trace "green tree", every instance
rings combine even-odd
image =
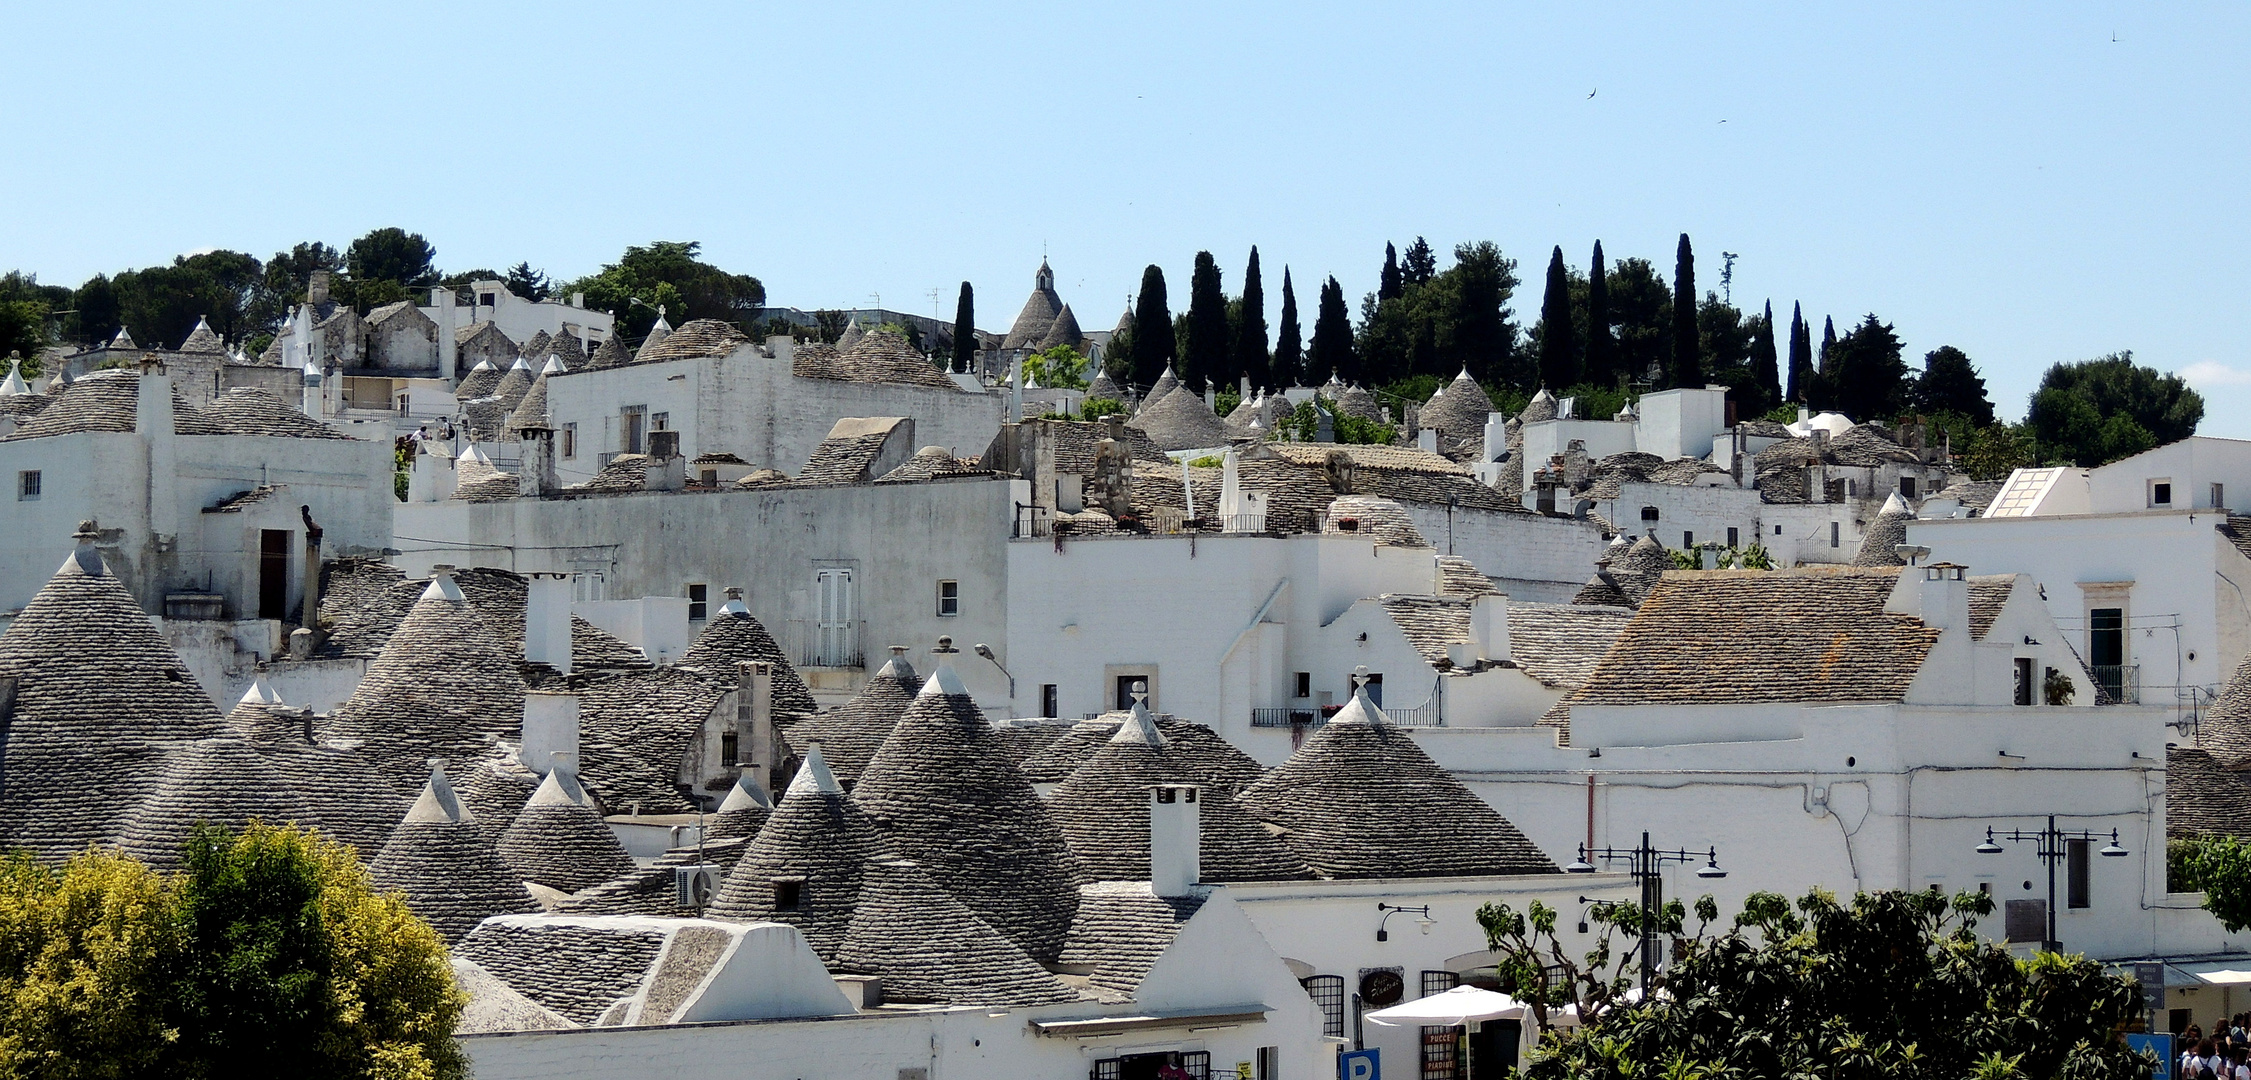
[[[386,227],[374,230],[351,243],[345,252],[345,268],[355,282],[390,281],[404,288],[433,285],[439,280],[434,265],[436,251],[422,236],[396,227]]]
[[[2139,1077],[2147,1061],[2126,1048],[2118,1033],[2139,1017],[2143,999],[2137,983],[2083,957],[2045,954],[2019,961],[2002,946],[1979,941],[1974,926],[1994,908],[1990,895],[1965,892],[1950,899],[1934,890],[1859,894],[1847,905],[1819,889],[1792,903],[1773,893],[1753,893],[1725,932],[1712,929],[1720,913],[1708,895],[1695,903],[1696,929],[1686,929],[1688,912],[1675,900],[1654,916],[1673,959],[1654,981],[1666,992],[1629,1002],[1633,953],[1613,944],[1619,930],[1637,927],[1643,914],[1632,904],[1598,905],[1589,917],[1604,928],[1584,958],[1567,957],[1555,935],[1556,913],[1537,902],[1525,913],[1489,903],[1477,913],[1492,949],[1501,954],[1502,988],[1530,1004],[1543,1021],[1563,1004],[1577,1004],[1586,1025],[1556,1030],[1524,1071],[1533,1080],[1656,1080],[1680,1077],[1847,1077],[1874,1080],[1953,1080],[2005,1060],[2024,1077]],[[1563,980],[1548,977],[1553,966],[1563,967]]]
[[[1650,262],[1639,258],[1620,259],[1608,279],[1608,295],[1617,336],[1622,378],[1631,381],[1662,379],[1673,331],[1672,291]]]
[[[628,339],[646,336],[657,317],[656,307],[664,307],[668,322],[676,327],[691,319],[716,319],[733,323],[747,331],[753,328],[767,295],[758,278],[726,271],[701,259],[700,242],[657,241],[645,246],[628,246],[618,262],[605,265],[599,273],[556,287],[557,293],[583,292],[588,307],[611,312]]]
[[[92,345],[111,340],[122,325],[122,311],[114,280],[106,274],[98,274],[84,282],[74,293],[69,306],[76,310],[65,323],[64,332],[66,339]]]
[[[1678,387],[1701,387],[1705,382],[1701,362],[1702,356],[1694,278],[1694,258],[1689,236],[1682,232],[1677,245],[1673,303],[1671,363],[1668,373],[1669,386]]]
[[[957,302],[957,312],[952,334],[952,370],[965,372],[972,371],[977,344],[974,328],[974,302],[972,284],[967,281],[962,281]]]
[[[1573,333],[1570,279],[1559,244],[1553,248],[1547,272],[1541,319],[1537,330],[1540,382],[1552,390],[1568,387],[1580,381],[1581,348]]]
[[[527,262],[520,262],[508,271],[502,280],[509,292],[526,300],[539,301],[547,299],[551,292],[552,283],[546,274],[532,269]]]
[[[1827,364],[1834,403],[1832,407],[1859,422],[1893,420],[1907,408],[1911,386],[1901,344],[1891,325],[1884,324],[1872,313],[1829,348]]]
[[[1024,372],[1027,380],[1036,380],[1039,386],[1084,389],[1088,385],[1086,357],[1070,345],[1059,344],[1048,349],[1032,354],[1025,359]]]
[[[1161,268],[1153,263],[1145,268],[1134,312],[1135,333],[1131,337],[1132,356],[1131,382],[1136,386],[1146,388],[1153,384],[1178,355],[1175,336],[1169,331],[1174,322],[1168,307],[1166,285]]]
[[[1789,347],[1788,383],[1785,398],[1792,403],[1805,403],[1812,388],[1814,370],[1809,328],[1802,318],[1802,305],[1794,302]]]
[[[1436,276],[1436,259],[1432,249],[1425,239],[1419,236],[1408,248],[1402,259],[1400,273],[1402,288],[1426,284]]]
[[[1966,354],[1952,346],[1943,346],[1926,354],[1923,370],[1915,380],[1911,396],[1915,408],[1930,413],[1949,413],[1964,416],[1980,428],[1994,423],[1995,415],[1984,381]]]
[[[1379,301],[1398,298],[1403,292],[1403,283],[1394,245],[1387,242],[1385,248],[1385,258],[1379,277],[1379,285],[1376,295]]]
[[[2171,841],[2168,845],[2168,891],[2204,893],[2203,907],[2217,918],[2230,934],[2251,927],[2251,845],[2236,837],[2209,837]]]
[[[263,267],[255,258],[239,252],[215,251],[174,258],[172,264],[125,271],[112,280],[120,321],[141,346],[166,349],[180,344],[192,331],[198,320],[207,318],[213,330],[224,338],[240,341],[249,327],[247,316],[263,277]]]
[[[168,879],[122,856],[92,850],[57,868],[43,867],[24,854],[0,858],[0,1077],[155,1077],[308,1076],[366,1078],[449,1078],[465,1076],[466,1059],[451,1035],[465,1000],[454,988],[443,942],[394,895],[376,894],[352,849],[297,830],[252,824],[237,834],[205,826],[188,842],[186,869]]]
[[[1456,245],[1454,265],[1431,281],[1436,294],[1431,308],[1436,315],[1436,351],[1441,367],[1430,373],[1446,376],[1465,369],[1478,379],[1505,376],[1518,386],[1529,382],[1528,372],[1510,369],[1518,337],[1509,306],[1517,280],[1514,260],[1505,258],[1495,243],[1485,241]]]
[[[246,324],[253,330],[273,330],[290,316],[295,306],[304,301],[312,273],[321,270],[337,273],[344,269],[344,258],[336,249],[318,242],[297,243],[288,252],[276,252],[265,264],[245,319]]]
[[[1219,269],[1209,251],[1199,251],[1195,258],[1192,272],[1190,305],[1187,314],[1187,333],[1182,345],[1178,375],[1186,385],[1201,393],[1208,380],[1223,386],[1234,386],[1237,376],[1231,363],[1232,344],[1229,338],[1226,313],[1227,305]]]
[[[1271,380],[1268,346],[1268,328],[1264,313],[1264,302],[1258,252],[1255,244],[1251,249],[1245,268],[1243,290],[1239,304],[1239,313],[1234,330],[1234,358],[1231,366],[1238,376],[1248,376],[1254,390],[1268,386]]]
[[[1597,240],[1594,245],[1587,286],[1585,353],[1582,369],[1583,378],[1589,383],[1599,386],[1612,386],[1618,381],[1618,347],[1611,323],[1609,291],[1601,241]]]
[[[1285,389],[1299,382],[1303,367],[1302,337],[1296,300],[1289,267],[1285,265],[1285,274],[1282,289],[1281,319],[1270,371],[1270,381],[1274,389]]]
[[[2051,366],[2031,399],[2026,421],[2044,456],[2089,468],[2194,435],[2205,409],[2201,397],[2179,377],[2134,364],[2130,350],[2095,359]]]
[[[1306,359],[1305,383],[1316,385],[1324,384],[1332,376],[1350,382],[1360,375],[1354,349],[1352,328],[1340,284],[1330,275],[1321,288],[1313,337]]]
[[[1771,300],[1767,300],[1761,316],[1753,328],[1750,366],[1754,377],[1762,393],[1763,408],[1741,412],[1745,417],[1765,412],[1784,400],[1780,380],[1779,362]]]
[[[39,285],[35,276],[12,270],[0,278],[0,365],[4,365],[6,355],[12,352],[22,356],[25,377],[40,375],[38,359],[41,350],[49,344],[53,327],[51,312],[69,305],[73,292],[65,287]]]
[[[1715,293],[1707,292],[1697,311],[1700,359],[1700,368],[1707,380],[1729,387],[1728,399],[1738,404],[1740,416],[1758,415],[1771,407],[1752,365],[1757,319],[1749,318]]]

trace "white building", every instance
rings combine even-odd
[[[2043,600],[2061,630],[2112,695],[2165,709],[2184,727],[2193,722],[2251,646],[2251,526],[2227,511],[2230,492],[2251,492],[2251,442],[2194,436],[2096,469],[2021,469],[2013,472],[1982,517],[1923,517],[1907,523],[1908,542],[1931,548],[1932,557],[1999,571],[2025,572],[2041,583]]]

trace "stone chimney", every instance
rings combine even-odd
[[[740,766],[771,790],[780,784],[777,738],[773,722],[772,703],[773,670],[769,663],[758,661],[737,662],[738,676],[738,699],[736,724],[738,761],[723,763],[728,766]]]
[[[543,776],[557,760],[575,762],[579,751],[580,700],[578,694],[528,691],[525,700],[519,761],[526,767]]]
[[[680,451],[680,433],[676,431],[653,431],[648,433],[647,444],[651,460],[644,473],[644,489],[655,491],[677,491],[685,488],[686,462]]]
[[[560,486],[557,474],[554,439],[555,431],[551,428],[542,426],[517,429],[522,446],[522,459],[518,474],[518,494],[524,497],[550,497],[559,493]]]
[[[176,457],[176,433],[172,381],[163,365],[149,353],[143,357],[137,390],[135,430],[146,444],[149,487],[149,525],[160,553],[169,551],[179,532],[178,501],[182,485],[179,481]]]
[[[1470,633],[1479,659],[1493,661],[1506,661],[1512,658],[1507,610],[1509,597],[1499,594],[1481,594],[1471,599]]]
[[[327,303],[330,297],[330,272],[326,270],[314,270],[310,275],[306,299],[307,303],[316,307]]]
[[[1151,787],[1149,808],[1151,889],[1159,898],[1180,898],[1190,896],[1200,877],[1200,785],[1163,784]]]
[[[573,660],[571,634],[572,618],[569,576],[561,573],[534,572],[528,575],[525,617],[525,659],[527,663],[543,664],[564,675],[571,674]]]

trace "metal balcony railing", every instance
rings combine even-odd
[[[2140,704],[2141,690],[2138,664],[2119,665],[2093,665],[2090,669],[2096,683],[2113,704]]]
[[[1315,707],[1296,708],[1255,708],[1251,710],[1251,726],[1255,728],[1288,728],[1300,726],[1314,728],[1322,726],[1328,721],[1322,709]]]

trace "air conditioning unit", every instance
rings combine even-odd
[[[720,882],[720,868],[714,864],[680,865],[674,868],[674,881],[677,907],[702,910],[716,897]]]

